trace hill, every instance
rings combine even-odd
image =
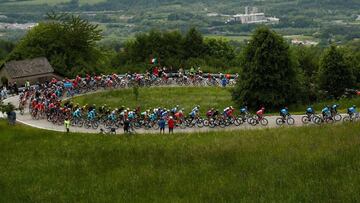
[[[0,0],[0,13],[7,18],[0,18],[0,22],[17,22],[21,23],[30,22],[38,22],[44,19],[44,15],[48,12],[54,10],[61,12],[69,12],[79,14],[91,21],[102,25],[105,34],[110,41],[118,40],[123,41],[130,36],[153,28],[162,29],[178,29],[185,30],[192,26],[198,26],[203,33],[221,36],[247,36],[257,25],[227,25],[223,23],[230,17],[226,16],[244,12],[245,6],[256,6],[260,12],[264,12],[268,16],[275,16],[280,18],[280,23],[270,26],[284,35],[303,35],[310,36],[325,42],[330,38],[341,42],[360,37],[357,19],[360,7],[360,2],[355,0],[325,0],[321,1],[293,0],[289,1],[281,0],[258,1],[252,0],[245,1],[225,0],[220,2],[213,0],[190,1],[166,0],[93,0],[89,1],[79,0],[54,0],[50,1],[38,0],[19,1],[13,0]],[[20,36],[13,36],[14,32],[0,29],[0,33],[4,32],[2,38],[9,39],[17,38]],[[220,15],[210,15],[215,13]]]
[[[265,130],[243,131],[166,136],[153,135],[112,137],[82,134],[65,134],[34,129],[22,126],[8,128],[4,121],[0,121],[0,186],[0,202],[119,202],[145,202],[154,201],[169,202],[240,201],[251,202],[255,201],[278,202],[322,202],[349,201],[356,202],[360,200],[360,180],[358,175],[360,159],[359,125],[337,125],[320,127],[292,128]]]

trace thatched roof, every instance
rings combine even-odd
[[[19,78],[23,77],[39,75],[43,74],[52,73],[54,72],[54,70],[48,61],[45,57],[41,57],[39,58],[22,60],[20,61],[12,61],[5,63],[4,68],[7,72],[11,78]]]

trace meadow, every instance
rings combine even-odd
[[[142,110],[151,109],[158,107],[172,108],[178,105],[182,108],[184,108],[187,113],[196,105],[200,105],[202,114],[205,114],[208,109],[213,108],[217,109],[221,111],[228,106],[238,107],[232,100],[231,95],[231,88],[209,87],[161,87],[159,88],[139,88],[139,96],[137,100],[132,89],[123,89],[97,93],[73,98],[72,101],[81,105],[89,104],[90,105],[94,104],[99,107],[105,104],[113,108],[118,108],[122,106],[128,107],[133,109],[140,106]],[[339,111],[346,114],[348,108],[354,105],[360,107],[360,97],[356,97],[354,98],[345,98],[338,100],[329,100],[307,105],[305,104],[289,105],[289,109],[292,114],[304,114],[307,107],[311,106],[315,109],[317,113],[321,113],[321,110],[327,105],[340,104]],[[266,114],[277,114],[279,110],[275,109],[271,110],[268,106]],[[254,113],[257,109],[250,109]]]
[[[0,202],[241,202],[360,202],[360,196],[360,133],[360,124],[330,125],[318,127],[286,128],[243,131],[166,135],[152,135],[110,136],[83,134],[68,134],[39,130],[23,126],[9,127],[4,121],[0,121]]]

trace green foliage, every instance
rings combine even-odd
[[[0,60],[2,60],[6,58],[7,54],[8,54],[14,49],[15,45],[11,42],[6,41],[2,40],[0,40]]]
[[[261,27],[256,30],[249,43],[243,53],[243,70],[233,94],[233,100],[239,105],[243,105],[245,104],[252,108],[259,108],[261,105],[271,109],[280,107],[284,105],[288,105],[296,102],[298,98],[299,84],[297,75],[290,52],[289,47],[282,37],[265,27]]]
[[[2,78],[1,76],[1,84],[2,84],[5,85],[3,84],[7,85],[8,83],[8,77],[7,79],[4,75]]]
[[[112,61],[112,65],[121,69],[128,65],[139,66],[149,65],[149,62],[152,57],[157,57],[159,61],[160,65],[171,66],[175,68],[197,66],[214,66],[218,68],[228,66],[234,66],[234,60],[236,56],[234,49],[229,43],[229,42],[222,39],[210,39],[204,40],[200,32],[193,28],[191,28],[184,36],[178,31],[171,31],[161,32],[156,30],[152,30],[148,33],[144,33],[136,35],[134,40],[127,41],[123,50],[119,51],[118,53]]]
[[[187,33],[184,39],[184,44],[185,58],[197,58],[203,56],[205,53],[205,47],[203,37],[201,33],[197,30],[195,28],[191,28]]]
[[[102,38],[101,31],[98,27],[98,25],[94,25],[85,20],[82,19],[78,16],[61,15],[49,14],[49,20],[41,23],[28,32],[26,36],[18,43],[16,47],[6,60],[17,60],[42,56],[47,57],[57,73],[66,76],[73,76],[80,73],[83,73],[97,70],[97,67],[103,65],[104,60],[104,54],[99,49],[96,44]]]
[[[13,104],[9,103],[5,105],[6,104],[3,104],[2,100],[0,103],[0,112],[5,113],[9,113],[15,110],[15,106]]]
[[[333,45],[324,52],[321,58],[320,64],[320,68],[319,83],[321,89],[325,91],[330,95],[336,98],[338,98],[344,94],[346,88],[352,88],[354,84],[354,78],[353,73],[351,69],[347,63],[344,56],[343,52]]]
[[[300,78],[301,76],[300,83],[303,90],[304,91],[300,91],[305,94],[302,96],[304,101],[302,102],[316,102],[319,98],[319,94],[317,81],[319,66],[319,60],[322,50],[317,47],[295,46],[297,47],[292,47],[293,53],[296,59],[296,62],[300,70]]]

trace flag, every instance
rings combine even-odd
[[[156,64],[158,63],[158,59],[156,58],[152,58],[151,60],[151,64],[157,65]]]

